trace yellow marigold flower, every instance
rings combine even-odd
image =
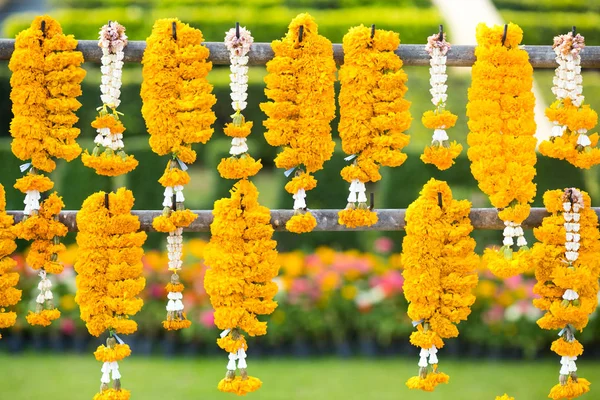
[[[496,399],[494,400],[516,400],[514,399],[516,398],[508,396],[505,392],[505,394],[501,396],[496,396]]]
[[[52,321],[57,320],[60,316],[60,311],[57,309],[46,309],[39,312],[35,312],[29,311],[29,313],[26,317],[26,319],[29,324],[34,326],[37,325],[45,327],[50,325]]]
[[[476,271],[479,263],[479,257],[474,253],[475,241],[469,236],[473,229],[469,217],[471,202],[454,200],[449,186],[445,182],[431,179],[423,188],[418,199],[409,206],[406,213],[406,235],[403,241],[402,261],[404,281],[404,294],[408,302],[408,315],[418,329],[411,334],[410,340],[413,345],[421,348],[419,366],[419,375],[410,379],[407,383],[408,387],[431,391],[437,383],[447,382],[447,375],[437,373],[437,352],[444,344],[442,339],[458,336],[457,324],[470,314],[470,307],[475,301],[475,297],[471,292],[477,286],[478,278]],[[428,371],[428,365],[433,365],[433,371]]]
[[[552,342],[551,349],[552,351],[561,356],[577,357],[583,354],[583,347],[581,343],[576,339],[571,342],[564,340],[564,337],[562,337]]]
[[[249,393],[253,392],[257,390],[262,386],[262,382],[257,378],[249,376],[246,376],[245,379],[239,376],[238,376],[233,379],[229,379],[225,378],[220,381],[218,385],[218,389],[223,392],[234,393],[238,395],[245,395]]]
[[[77,157],[81,151],[75,140],[79,134],[79,129],[72,126],[79,120],[74,112],[82,106],[75,98],[81,95],[80,84],[87,72],[79,66],[84,62],[81,52],[75,50],[77,42],[72,35],[64,35],[58,22],[46,15],[35,18],[30,27],[17,35],[14,52],[9,63],[9,68],[12,72],[11,81],[11,97],[14,117],[11,123],[12,150],[16,157],[22,160],[30,160],[34,168],[47,172],[52,172],[56,168],[55,158],[61,158],[70,161]],[[42,21],[45,29],[42,33]]]
[[[445,170],[451,167],[462,150],[462,145],[457,143],[455,140],[449,144],[449,147],[432,145],[425,148],[424,153],[420,157],[423,162],[427,164],[434,164],[439,170]]]
[[[285,189],[288,193],[293,194],[297,192],[301,189],[308,191],[314,189],[317,185],[317,181],[311,174],[307,173],[300,173],[295,176],[292,180],[285,185]]]
[[[21,297],[22,291],[15,288],[19,280],[19,274],[12,271],[17,264],[10,256],[16,249],[15,236],[11,230],[13,223],[13,217],[6,214],[6,203],[4,186],[0,184],[0,328],[9,328],[15,324],[17,316],[15,312],[7,308],[14,306],[20,301]]]
[[[261,161],[255,159],[248,155],[245,155],[238,158],[234,157],[227,158],[222,159],[217,168],[220,176],[226,179],[244,179],[256,175],[262,167]]]
[[[239,126],[233,123],[226,123],[224,129],[224,133],[228,136],[233,137],[244,138],[250,135],[253,124],[253,121],[246,121]]]
[[[575,379],[569,376],[567,383],[565,385],[559,384],[555,385],[551,390],[548,396],[549,398],[554,400],[567,399],[572,399],[580,396],[588,392],[589,392],[591,383],[586,379],[578,377]]]
[[[248,346],[244,336],[240,334],[237,339],[233,339],[233,338],[230,332],[229,334],[222,338],[217,339],[217,343],[219,347],[229,353],[236,353],[240,349],[247,350]]]
[[[299,213],[293,216],[290,220],[286,222],[286,228],[289,232],[298,233],[298,234],[307,232],[311,232],[316,226],[317,222],[314,216],[309,212]]]
[[[185,314],[183,314],[183,319],[175,320],[177,319],[166,320],[162,322],[164,329],[169,330],[178,330],[188,328],[191,326],[191,321],[187,319]]]
[[[30,171],[27,175],[18,179],[13,187],[24,193],[28,191],[34,191],[45,192],[51,190],[55,184],[49,178],[43,175],[38,174],[34,174]]]
[[[185,171],[177,167],[177,162],[169,161],[165,170],[165,171],[159,181],[164,187],[182,185],[183,186],[189,183],[190,179],[189,174]]]
[[[86,150],[82,155],[82,164],[95,170],[97,174],[105,176],[117,176],[128,173],[136,168],[138,164],[138,162],[133,155],[125,155],[125,157],[115,154],[110,155],[105,152],[98,156],[90,155]]]
[[[127,357],[131,354],[131,348],[126,344],[115,344],[113,348],[108,347],[104,345],[100,345],[94,353],[96,360],[104,362],[111,362],[120,361]]]
[[[377,213],[370,210],[366,208],[347,208],[338,212],[338,223],[345,226],[349,228],[355,228],[365,226],[370,226],[375,224],[378,220]]]
[[[118,390],[110,388],[112,389],[107,389],[99,393],[94,396],[93,400],[129,400],[131,396],[130,390],[120,389]]]

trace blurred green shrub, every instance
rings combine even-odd
[[[497,8],[504,9],[522,10],[541,11],[566,11],[575,12],[596,11],[600,11],[600,2],[597,0],[493,0],[493,1]]]

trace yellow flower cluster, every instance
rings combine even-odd
[[[131,354],[131,348],[126,344],[117,344],[117,340],[112,336],[107,339],[106,346],[100,345],[94,353],[95,358],[99,361],[103,362],[103,370],[108,364],[117,365],[117,362],[122,360]],[[109,388],[108,383],[102,380],[101,391],[94,396],[93,400],[130,400],[130,391],[122,389],[120,379],[113,375],[114,388]]]
[[[216,118],[211,108],[217,101],[212,93],[212,85],[205,79],[212,68],[212,63],[208,61],[209,49],[202,45],[203,39],[202,32],[176,19],[160,19],[155,22],[151,35],[146,40],[146,47],[143,58],[143,80],[141,90],[141,96],[143,101],[142,112],[150,136],[150,144],[153,151],[160,155],[172,154],[185,163],[194,163],[197,153],[190,146],[194,143],[206,143],[212,135],[213,131],[211,127]],[[173,35],[173,23],[175,25],[176,39]]]
[[[471,163],[471,171],[483,192],[488,195],[493,206],[500,210],[499,217],[506,223],[514,224],[517,228],[528,217],[537,186],[532,182],[535,175],[536,149],[534,111],[535,98],[532,92],[533,70],[526,51],[518,47],[523,35],[522,29],[514,24],[508,24],[506,39],[502,45],[503,26],[490,27],[480,23],[477,28],[477,46],[475,52],[477,59],[472,70],[472,84],[468,93],[467,115],[469,119],[468,156]],[[526,247],[522,244],[519,252],[513,254],[512,247],[505,245],[500,251],[487,249],[484,255],[484,262],[495,275],[505,277],[525,271],[530,266],[526,261]]]
[[[331,158],[335,145],[332,139],[330,122],[335,118],[335,98],[334,87],[336,69],[331,41],[318,34],[318,26],[311,15],[304,13],[298,15],[291,21],[286,36],[281,40],[274,40],[271,45],[275,56],[267,65],[268,74],[265,78],[266,85],[265,94],[270,101],[259,105],[268,117],[264,124],[267,129],[264,137],[271,146],[284,146],[283,151],[279,153],[275,159],[276,166],[287,170],[298,168],[303,180],[311,179],[311,174],[323,168],[323,164]],[[316,186],[316,181],[312,179],[313,184],[305,188],[295,182],[291,187],[286,185],[286,189],[295,199],[295,213],[285,226],[287,230],[297,233],[310,232],[316,225],[316,220],[307,210],[304,202],[305,192]],[[299,204],[298,196],[302,197]]]
[[[232,368],[229,364],[227,375],[219,384],[218,388],[222,391],[244,394],[258,389],[261,384],[260,380],[247,376],[245,358],[246,342],[240,331],[244,331],[251,336],[266,334],[266,322],[258,321],[257,316],[272,313],[278,304],[273,299],[277,291],[277,284],[271,280],[278,274],[276,243],[272,238],[273,229],[270,223],[270,210],[258,204],[258,190],[249,180],[241,180],[235,184],[231,192],[231,198],[225,198],[217,201],[213,212],[214,220],[211,226],[211,240],[205,251],[205,262],[209,267],[205,276],[204,285],[215,311],[215,324],[220,329],[227,330],[218,344],[227,351],[240,359],[238,366],[241,375],[236,377],[234,360]]]
[[[535,306],[546,313],[537,322],[542,329],[562,329],[560,338],[553,342],[551,350],[563,358],[575,358],[583,354],[583,347],[574,337],[574,330],[581,331],[588,323],[589,315],[597,308],[598,278],[600,271],[600,232],[598,228],[598,218],[591,206],[591,199],[587,193],[576,189],[546,191],[544,195],[544,203],[550,215],[544,219],[541,227],[534,229],[534,235],[540,241],[533,246],[531,257],[535,266],[536,284],[533,292],[541,297],[533,300]],[[553,399],[571,399],[589,391],[589,381],[577,377],[574,372],[566,374],[561,370],[560,383],[553,387],[549,396]],[[581,195],[583,206],[576,210],[571,200]],[[568,297],[567,292],[576,293],[576,296]],[[564,226],[569,223],[569,230]]]
[[[9,256],[16,250],[15,236],[11,230],[14,221],[12,216],[7,215],[6,208],[5,191],[3,185],[0,184],[0,329],[12,327],[15,324],[17,315],[15,311],[7,311],[6,308],[14,306],[20,301],[22,292],[15,288],[19,280],[19,276],[18,272],[11,272],[17,263]]]
[[[348,182],[358,181],[363,185],[367,182],[374,182],[382,179],[379,170],[380,166],[396,167],[402,164],[408,156],[401,151],[409,143],[410,137],[404,133],[410,126],[412,119],[409,112],[410,102],[404,99],[407,88],[407,75],[402,69],[402,61],[395,52],[400,43],[399,35],[393,31],[375,30],[373,38],[370,29],[361,25],[350,29],[343,39],[344,63],[340,69],[339,76],[341,87],[339,98],[340,116],[339,130],[343,151],[356,157],[352,165],[344,167],[340,175]],[[339,223],[350,227],[367,226],[377,222],[377,215],[366,206],[366,201],[349,201],[346,209],[339,214]]]
[[[17,35],[15,46],[9,65],[12,74],[10,82],[13,117],[10,129],[13,138],[12,150],[16,157],[22,160],[31,160],[33,167],[46,172],[52,172],[56,166],[54,159],[61,158],[70,161],[79,156],[81,149],[75,140],[81,131],[73,126],[78,120],[74,112],[81,107],[81,103],[75,99],[82,94],[80,84],[87,72],[79,66],[84,62],[82,53],[75,50],[77,42],[72,35],[64,35],[58,22],[46,15],[34,19],[30,27]]]
[[[458,156],[462,150],[462,145],[455,141],[449,142],[436,143],[426,147],[423,154],[420,158],[424,163],[433,164],[440,170],[445,170],[449,168],[455,163],[454,161]],[[447,110],[440,111],[437,109],[433,111],[428,111],[423,114],[422,121],[423,125],[429,129],[448,129],[454,126],[458,117]]]
[[[473,229],[469,217],[471,204],[466,200],[457,201],[452,198],[452,193],[446,182],[431,179],[423,188],[418,199],[409,206],[406,213],[406,235],[403,241],[402,263],[404,267],[404,293],[408,303],[408,314],[417,326],[417,331],[411,333],[410,342],[421,349],[420,374],[406,381],[409,388],[432,391],[437,384],[448,382],[449,377],[437,370],[437,350],[444,346],[443,339],[459,336],[456,324],[466,319],[471,312],[470,307],[475,302],[475,297],[471,292],[478,282],[476,271],[479,261],[478,256],[474,253],[475,241],[469,236]],[[428,370],[428,365],[432,366],[432,370]],[[439,200],[441,195],[441,207]]]
[[[138,232],[140,225],[139,218],[130,214],[135,200],[131,191],[121,188],[115,193],[96,192],[86,199],[77,215],[79,255],[74,267],[78,275],[76,279],[77,287],[76,301],[79,305],[81,318],[85,323],[91,335],[98,336],[107,330],[118,333],[129,334],[136,331],[137,323],[128,317],[135,314],[142,308],[143,300],[138,297],[145,285],[145,280],[142,276],[143,267],[141,261],[143,254],[142,246],[146,239],[146,232]]]
[[[82,155],[82,161],[84,165],[95,170],[97,174],[107,176],[117,176],[128,173],[137,167],[138,162],[133,155],[128,155],[122,150],[115,152],[107,146],[100,154],[100,148],[98,144],[90,155],[86,149]],[[104,107],[91,125],[98,130],[108,129],[113,136],[121,135],[126,130],[115,110],[111,113]]]
[[[563,100],[558,100],[553,103],[546,109],[545,113],[549,120],[560,126],[565,126],[566,128],[561,136],[552,138],[544,141],[540,144],[539,149],[542,154],[549,157],[568,160],[566,161],[579,168],[589,169],[591,167],[600,163],[600,149],[595,146],[598,144],[599,137],[598,132],[588,136],[590,143],[588,146],[582,146],[578,142],[580,131],[586,131],[590,130],[597,124],[598,116],[596,112],[587,105],[575,106],[569,97]]]
[[[510,396],[509,396],[505,393],[504,395],[500,396],[496,396],[496,399],[494,400],[515,400],[515,398]]]

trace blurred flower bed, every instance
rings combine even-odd
[[[321,246],[311,253],[297,251],[280,254],[281,271],[277,279],[280,289],[277,298],[279,306],[269,318],[268,336],[256,339],[252,338],[254,353],[272,355],[382,355],[416,352],[407,342],[413,325],[406,315],[406,303],[402,290],[404,282],[399,254],[394,252],[394,241],[383,236],[375,241],[373,252],[346,251],[340,252]],[[535,322],[542,314],[532,305],[534,277],[515,277],[502,281],[495,278],[487,271],[480,271],[480,280],[476,290],[477,300],[468,321],[461,323],[461,337],[448,341],[444,351],[447,355],[480,357],[531,358],[540,355],[554,338],[555,333],[540,330]],[[135,317],[139,324],[139,333],[126,339],[137,352],[146,353],[160,351],[170,354],[217,353],[216,339],[219,333],[213,323],[213,311],[203,285],[206,266],[203,262],[203,251],[207,242],[201,239],[190,239],[184,245],[184,267],[180,277],[185,286],[184,302],[188,317],[193,323],[192,327],[177,333],[164,331],[161,326],[166,304],[165,284],[169,279],[166,251],[148,250],[143,260],[147,283],[143,294],[145,302],[143,310]],[[63,317],[49,328],[41,329],[28,326],[23,317],[35,300],[37,275],[25,265],[23,253],[15,255],[21,275],[19,286],[23,291],[17,325],[4,333],[0,346],[12,351],[19,351],[27,348],[84,351],[101,340],[90,337],[79,317],[78,307],[74,300],[76,288],[73,267],[78,249],[72,245],[62,257],[66,270],[56,278],[54,292]],[[593,315],[589,326],[579,338],[586,345],[591,343],[600,331],[600,319]],[[589,352],[599,352],[600,346],[591,346]]]

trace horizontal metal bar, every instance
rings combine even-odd
[[[425,50],[425,45],[402,44],[396,51],[406,66],[429,66],[429,55]],[[531,64],[535,68],[556,68],[555,54],[551,46],[522,46],[529,54]],[[474,45],[454,45],[447,55],[447,66],[471,67],[475,61]],[[270,43],[253,43],[249,56],[249,65],[263,65],[274,56]],[[229,52],[226,48],[224,43],[218,42],[204,42],[210,50],[210,60],[216,65],[230,65]],[[79,40],[77,48],[82,52],[86,61],[99,63],[102,54],[96,40]],[[600,46],[586,46],[581,55],[581,67],[586,68],[600,68]],[[142,41],[130,41],[124,51],[124,62],[141,62],[146,43]],[[9,60],[14,50],[14,39],[0,39],[0,60]],[[343,64],[343,52],[341,44],[333,44],[334,58],[338,64]]]
[[[337,223],[339,210],[329,209],[311,210],[317,221],[316,231],[397,231],[405,229],[405,217],[406,209],[386,209],[376,210],[379,220],[374,226],[354,229],[349,229]],[[471,222],[475,229],[490,230],[504,230],[504,224],[498,217],[497,209],[487,208],[473,208],[470,213]],[[211,210],[193,210],[199,217],[185,230],[193,232],[209,232],[213,217]],[[271,223],[276,231],[286,231],[285,224],[294,214],[294,210],[271,210]],[[145,231],[155,231],[152,227],[152,221],[154,217],[161,215],[162,210],[142,210],[131,212],[140,218],[141,229]],[[541,225],[543,218],[550,214],[543,208],[532,208],[530,215],[521,226],[527,230]],[[76,217],[77,211],[63,211],[60,215],[60,221],[64,223],[70,231],[77,231]],[[15,224],[23,219],[23,211],[8,211],[8,214],[15,217]],[[600,208],[594,208],[595,212],[600,216]]]

